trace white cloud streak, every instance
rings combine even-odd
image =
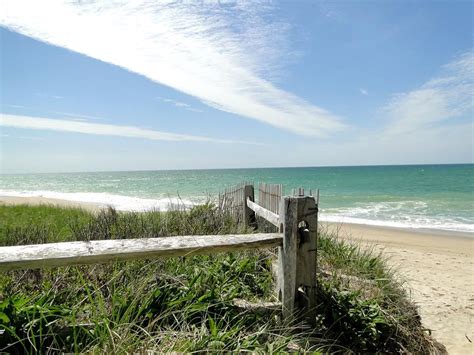
[[[216,139],[207,137],[190,135],[178,134],[147,129],[131,126],[123,126],[119,125],[103,124],[46,118],[4,114],[0,114],[0,126],[26,129],[41,130],[45,130],[86,134],[93,135],[113,136],[144,139],[162,141],[186,141],[233,144],[235,143],[260,145],[257,143],[247,142],[243,141]]]
[[[2,104],[2,106],[4,106],[14,108],[18,108],[23,109],[28,107],[26,107],[21,105],[7,104]]]
[[[42,137],[28,136],[20,136],[19,138],[24,140],[39,141],[45,141],[46,139]]]
[[[359,91],[361,94],[366,96],[369,95],[368,91],[362,88],[359,88]]]
[[[189,111],[196,112],[204,112],[201,110],[197,109],[186,103],[176,100],[168,98],[158,97],[155,98],[163,102],[172,104],[177,107],[180,108],[182,108]]]
[[[386,130],[387,133],[394,134],[402,134],[406,132],[428,128],[445,121],[471,113],[472,116],[474,85],[474,52],[469,52],[460,56],[452,62],[444,66],[441,74],[425,83],[419,88],[408,92],[395,95],[389,103],[382,109],[387,113],[391,121]]]
[[[59,99],[63,99],[64,97],[59,95],[44,93],[36,93],[36,96],[45,98],[59,100]]]
[[[87,115],[73,113],[63,112],[53,111],[49,111],[52,113],[66,116],[70,117],[75,120],[80,120],[84,121],[89,120],[105,120],[105,119],[100,117]]]
[[[270,1],[249,1],[222,3],[209,1],[203,2],[112,1],[108,2],[89,1],[83,2],[67,1],[3,0],[0,15],[0,24],[9,29],[45,42],[72,50],[102,61],[119,66],[199,99],[213,108],[260,121],[288,131],[307,136],[327,136],[345,127],[340,118],[332,113],[274,86],[268,79],[278,66],[287,47],[286,33],[290,25],[274,20]]]

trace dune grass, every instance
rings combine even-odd
[[[59,352],[124,353],[154,351],[170,352],[211,351],[237,351],[278,352],[283,351],[368,352],[432,353],[440,350],[422,327],[415,308],[400,284],[381,256],[323,232],[319,236],[318,255],[318,294],[319,300],[317,326],[312,329],[302,329],[298,323],[283,322],[278,312],[264,314],[243,310],[234,303],[235,299],[275,301],[271,266],[276,256],[274,250],[187,257],[36,270],[8,272],[0,275],[0,331],[0,350],[14,353],[33,352]],[[254,232],[241,226],[229,215],[209,204],[186,211],[131,213],[118,213],[111,209],[94,214],[75,208],[59,208],[51,206],[0,206],[0,246],[79,240],[90,240],[208,234],[249,233]]]

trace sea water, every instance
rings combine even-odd
[[[155,209],[166,210],[170,205],[183,204],[187,206],[215,199],[216,195],[225,188],[246,181],[284,184],[285,193],[289,194],[293,188],[303,187],[307,189],[320,190],[320,219],[324,221],[357,223],[372,225],[408,228],[423,228],[474,233],[474,164],[455,165],[328,167],[274,168],[205,170],[103,172],[8,175],[0,175],[0,195],[55,198],[73,201],[89,202],[113,206],[118,210],[131,211],[141,211]]]

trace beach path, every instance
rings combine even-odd
[[[390,266],[394,267],[418,307],[424,326],[431,329],[433,337],[446,346],[449,354],[474,354],[474,286],[474,238],[465,235],[461,236],[455,234],[434,232],[383,228],[349,224],[330,224],[329,228],[338,230],[339,236],[372,245],[387,258]]]

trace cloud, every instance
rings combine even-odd
[[[395,94],[391,101],[382,109],[387,113],[390,120],[390,125],[386,128],[387,133],[396,134],[401,134],[407,132],[426,128],[472,112],[472,100],[474,89],[474,52],[469,52],[460,56],[450,63],[444,66],[440,74],[427,82],[417,89],[404,93]]]
[[[155,98],[163,102],[170,103],[177,107],[186,109],[186,110],[194,112],[202,112],[204,111],[195,108],[188,104],[175,100],[167,98],[159,97],[157,97]]]
[[[2,106],[4,106],[14,108],[18,108],[23,109],[27,107],[21,105],[7,104],[2,104]]]
[[[45,98],[54,99],[59,100],[57,99],[62,99],[65,97],[58,95],[51,94],[45,93],[37,93],[34,95]]]
[[[4,114],[0,114],[0,126],[19,128],[25,129],[46,130],[80,133],[85,134],[95,135],[114,136],[145,139],[152,140],[175,141],[188,141],[218,143],[223,143],[258,144],[257,143],[229,140],[217,139],[206,137],[171,133],[130,126],[125,126],[106,124],[102,124],[45,118]]]
[[[295,166],[316,165],[342,166],[347,165],[369,165],[414,164],[466,163],[474,162],[472,133],[474,128],[473,122],[458,122],[448,126],[440,126],[409,132],[399,135],[385,134],[378,132],[361,131],[360,134],[355,134],[345,141],[332,142],[328,141],[310,142],[296,146],[288,158]],[[326,153],[312,158],[317,160],[311,160],[304,154],[309,151],[322,151]]]
[[[20,136],[19,138],[24,140],[41,141],[45,141],[46,139],[42,137],[30,136]]]
[[[9,29],[45,42],[72,50],[102,61],[116,65],[199,99],[204,103],[216,109],[257,120],[288,131],[307,136],[326,136],[346,127],[338,116],[275,86],[269,80],[285,60],[285,53],[291,53],[287,34],[289,25],[275,18],[271,1],[201,2],[159,2],[150,0],[101,2],[92,1],[80,2],[3,0],[0,16],[0,24]]]
[[[365,96],[369,95],[368,91],[362,88],[359,88],[359,92],[363,95],[367,95]]]
[[[55,111],[51,111],[49,112],[53,113],[70,117],[72,117],[72,119],[80,121],[93,120],[106,120],[103,118],[95,116],[85,115],[75,113],[61,112]]]

